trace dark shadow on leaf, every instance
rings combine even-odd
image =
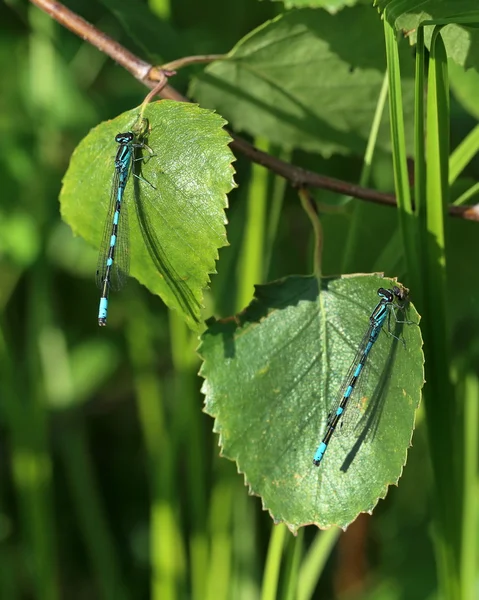
[[[230,317],[218,320],[213,317],[205,321],[208,328],[202,337],[204,338],[209,335],[215,336],[218,335],[222,336],[223,340],[223,352],[224,358],[230,359],[235,358],[236,353],[235,350],[235,346],[234,335],[238,325],[235,317]]]
[[[257,326],[274,311],[285,309],[302,301],[317,302],[319,293],[318,282],[314,276],[292,276],[284,279],[265,285],[255,285],[255,297],[249,305],[242,311],[234,316],[216,320],[207,321],[208,328],[203,335],[203,340],[208,336],[223,336],[223,356],[230,359],[236,357],[235,342],[236,330],[242,330],[246,326]],[[328,280],[323,280],[323,285],[327,285]],[[295,293],[290,293],[293,287]]]
[[[133,172],[134,204],[143,240],[150,256],[159,272],[164,278],[184,313],[190,317],[195,323],[199,324],[199,314],[201,307],[185,280],[179,276],[174,267],[168,258],[164,249],[154,230],[154,226],[148,218],[145,211],[145,204],[142,200],[142,189],[140,183],[143,178],[141,174],[141,166],[143,162],[143,154],[141,148],[135,148],[135,157],[133,161]],[[148,185],[144,180],[143,185]]]
[[[343,472],[347,472],[355,458],[362,445],[368,438],[373,439],[376,435],[384,407],[393,368],[399,343],[402,340],[401,335],[402,329],[404,324],[396,321],[392,339],[391,347],[380,376],[372,394],[365,413],[359,422],[356,426],[356,430],[360,431],[355,443],[346,457],[340,469]]]

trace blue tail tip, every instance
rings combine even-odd
[[[100,300],[99,310],[98,317],[98,322],[99,326],[104,326],[106,325],[107,317],[108,299],[104,297],[103,296]]]
[[[326,450],[327,446],[328,445],[323,442],[322,442],[317,449],[313,459],[313,463],[315,466],[319,466]]]

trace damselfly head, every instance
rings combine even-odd
[[[391,290],[383,288],[379,288],[377,292],[378,296],[382,299],[380,300],[386,300],[386,302],[392,302],[394,297],[394,293],[393,290]]]
[[[408,289],[402,286],[395,286],[391,289],[379,288],[377,292],[381,299],[389,303],[393,302],[395,297],[402,305],[407,301],[409,293]]]
[[[120,144],[126,144],[130,142],[134,139],[134,134],[131,132],[127,132],[123,133],[120,133],[115,136],[115,141]]]

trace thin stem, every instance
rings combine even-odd
[[[322,251],[323,247],[323,237],[321,223],[320,221],[316,204],[310,193],[305,188],[300,188],[298,192],[302,205],[310,220],[313,227],[314,235],[314,273],[317,278],[321,278]]]
[[[374,154],[376,146],[380,126],[387,100],[388,90],[388,74],[385,72],[381,89],[379,94],[375,112],[369,135],[359,182],[361,185],[365,185],[369,182]],[[354,203],[350,227],[342,262],[342,273],[353,272],[354,259],[357,255],[358,249],[363,243],[363,227],[364,217],[362,205]]]
[[[454,150],[449,157],[449,185],[452,185],[457,179],[464,169],[477,154],[479,147],[479,125],[475,125],[477,126],[471,131]],[[419,28],[418,34],[419,32],[424,28]]]
[[[454,200],[454,205],[456,206],[460,206],[465,204],[472,197],[478,194],[479,192],[479,183],[476,183],[473,185],[467,190]]]
[[[461,564],[461,575],[462,597],[466,598],[473,597],[476,575],[477,537],[477,485],[478,463],[477,450],[479,437],[478,433],[479,411],[479,381],[477,375],[471,372],[466,375],[464,385],[464,450],[463,473],[464,487],[462,533]]]
[[[165,414],[161,381],[156,370],[153,329],[149,326],[151,320],[144,305],[136,295],[132,295],[129,324],[127,333],[131,365],[132,363],[139,419],[148,459],[148,473],[150,488],[150,531],[151,595],[152,600],[175,600],[178,596],[177,583],[185,574],[185,552],[178,524],[179,518],[179,508],[174,501],[176,494],[174,442],[171,438],[171,429],[168,425]]]
[[[265,271],[264,265],[265,233],[265,224],[268,201],[268,173],[265,169],[254,165],[248,191],[246,222],[240,260],[238,267],[238,278],[237,311],[242,310],[251,300],[254,294],[254,285],[263,282]],[[266,141],[259,140],[258,143],[268,146]]]
[[[457,403],[450,378],[450,337],[447,265],[447,236],[445,213],[449,198],[448,170],[450,113],[446,50],[439,28],[435,28],[431,39],[428,70],[428,86],[426,120],[426,177],[425,218],[421,220],[421,237],[424,241],[421,249],[424,253],[423,290],[424,319],[421,325],[425,343],[426,357],[425,366],[428,385],[425,391],[425,401],[430,449],[435,482],[436,533],[435,546],[438,563],[439,586],[443,596],[452,599],[461,597],[460,568],[462,490],[454,460],[457,455],[458,432],[451,425],[457,410]]]
[[[274,245],[277,235],[285,194],[286,181],[282,178],[274,177],[271,183],[271,197],[270,208],[267,223],[265,246],[264,273],[266,277],[268,277]],[[290,156],[291,152],[278,150],[279,153],[285,158]]]
[[[271,533],[267,558],[264,573],[262,590],[261,595],[261,600],[274,600],[277,596],[277,592],[281,561],[284,546],[285,542],[287,529],[284,524],[273,526]]]
[[[283,594],[283,600],[294,600],[297,596],[297,592],[300,566],[304,545],[304,536],[305,528],[303,527],[298,532],[297,536],[289,540],[287,556],[286,571],[284,579]]]
[[[168,78],[174,76],[176,73],[176,71],[163,69],[160,74],[160,79],[156,86],[149,92],[143,101],[141,105],[140,113],[140,117],[143,118],[143,114],[146,107],[156,95],[159,95],[160,93],[168,83]]]
[[[297,596],[298,600],[309,600],[313,595],[315,589],[326,563],[341,532],[340,528],[332,528],[326,531],[317,532],[316,537],[302,563],[298,580],[298,591]]]
[[[227,54],[209,54],[207,55],[199,55],[184,57],[175,60],[165,64],[161,67],[164,69],[171,70],[175,71],[190,65],[195,64],[201,64],[210,63],[219,60],[223,60],[227,59]]]

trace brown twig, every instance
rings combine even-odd
[[[141,60],[118,43],[70,10],[60,3],[52,0],[29,0],[34,4],[68,29],[109,56],[150,89],[154,89],[165,77],[164,70]],[[332,191],[371,202],[388,206],[398,206],[394,195],[363,187],[343,181],[320,175],[293,165],[259,150],[242,138],[231,133],[233,140],[231,144],[232,149],[241,152],[252,161],[265,167],[289,181],[295,187],[312,187]],[[469,220],[479,221],[479,205],[473,206],[449,206],[449,212],[451,216]],[[161,97],[184,102],[190,101],[169,85],[165,85],[160,92]],[[192,62],[190,56],[187,61]],[[181,65],[181,60],[167,66],[180,62]]]

